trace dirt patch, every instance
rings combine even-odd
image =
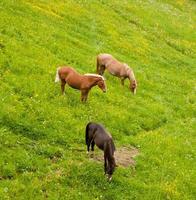
[[[122,166],[127,167],[136,165],[135,164],[135,162],[134,157],[138,155],[139,153],[138,149],[137,149],[133,147],[130,148],[126,147],[120,147],[122,148],[118,148],[115,152],[115,156],[114,154],[116,162],[116,163],[118,166]],[[104,160],[103,157],[103,153],[101,152],[98,153],[95,149],[96,154],[95,152],[93,156],[91,153],[91,159],[94,160],[101,162],[105,161]]]

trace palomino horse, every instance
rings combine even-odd
[[[106,85],[103,76],[96,74],[88,74],[82,75],[75,71],[73,68],[64,66],[66,67],[61,67],[57,68],[56,77],[55,82],[61,81],[61,90],[63,95],[64,93],[65,85],[66,83],[73,88],[81,91],[81,101],[86,101],[88,96],[88,94],[92,87],[98,85],[99,88],[104,92],[106,92]]]
[[[101,75],[103,75],[103,74],[106,68],[109,72],[109,73],[120,78],[121,80],[121,84],[124,85],[124,81],[127,77],[130,81],[130,88],[134,95],[135,93],[136,95],[137,82],[134,75],[133,71],[127,64],[120,62],[111,55],[109,54],[99,54],[97,57],[97,73]]]
[[[104,168],[105,174],[109,175],[108,176],[108,180],[111,181],[113,172],[114,172],[116,165],[114,156],[115,146],[112,139],[111,135],[107,133],[103,126],[99,124],[90,122],[90,123],[87,124],[86,129],[86,137],[87,152],[89,152],[89,149],[91,145],[91,150],[94,151],[94,145],[96,144],[98,148],[99,148],[104,151]]]

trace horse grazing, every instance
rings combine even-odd
[[[120,78],[121,80],[121,84],[124,85],[124,82],[127,77],[130,81],[130,90],[134,93],[132,94],[136,94],[137,82],[134,75],[133,70],[125,63],[120,62],[111,55],[109,54],[99,54],[97,57],[97,73],[101,75],[104,73],[105,69],[107,69],[109,73]]]
[[[71,67],[63,66],[65,67],[61,67],[57,68],[55,82],[57,82],[61,81],[61,90],[63,95],[64,93],[66,83],[73,88],[81,91],[81,101],[85,102],[86,101],[87,101],[88,94],[92,87],[98,85],[99,88],[104,92],[106,92],[106,86],[104,77],[100,75],[96,74],[88,74],[82,75],[80,74],[72,68]]]
[[[95,123],[89,122],[86,127],[86,137],[87,152],[89,152],[89,149],[91,145],[91,150],[94,151],[94,145],[96,144],[98,148],[99,148],[104,151],[104,168],[105,174],[109,175],[108,176],[108,180],[111,181],[113,172],[114,172],[116,165],[114,156],[115,146],[112,139],[111,135],[107,133],[103,126],[99,124]]]

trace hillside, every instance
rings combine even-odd
[[[75,0],[63,1],[53,0],[49,1],[43,0],[1,0],[0,5],[0,102],[0,199],[102,199],[106,200],[137,199],[173,199],[192,200],[196,198],[195,182],[196,178],[195,102],[196,52],[195,28],[196,12],[196,2],[189,0],[158,0],[115,1],[104,0],[96,1]],[[108,91],[104,93],[97,87],[92,89],[87,103],[80,103],[80,93],[67,86],[65,96],[60,95],[60,85],[54,83],[56,68],[63,65],[68,65],[72,66],[81,73],[94,73],[96,68],[96,55],[103,52],[110,53],[120,60],[127,63],[133,68],[138,84],[137,94],[134,95],[128,90],[128,80],[123,88],[120,84],[120,80],[106,73],[105,74]],[[119,166],[114,173],[112,182],[108,183],[103,174],[103,162],[93,162],[86,154],[86,148],[84,140],[85,125],[90,121],[101,122],[112,135],[117,148],[134,146],[140,153],[135,159],[136,166],[126,167]],[[100,151],[96,148],[96,154]]]

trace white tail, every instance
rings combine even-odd
[[[59,72],[60,67],[58,67],[56,71],[55,83],[60,81]]]

